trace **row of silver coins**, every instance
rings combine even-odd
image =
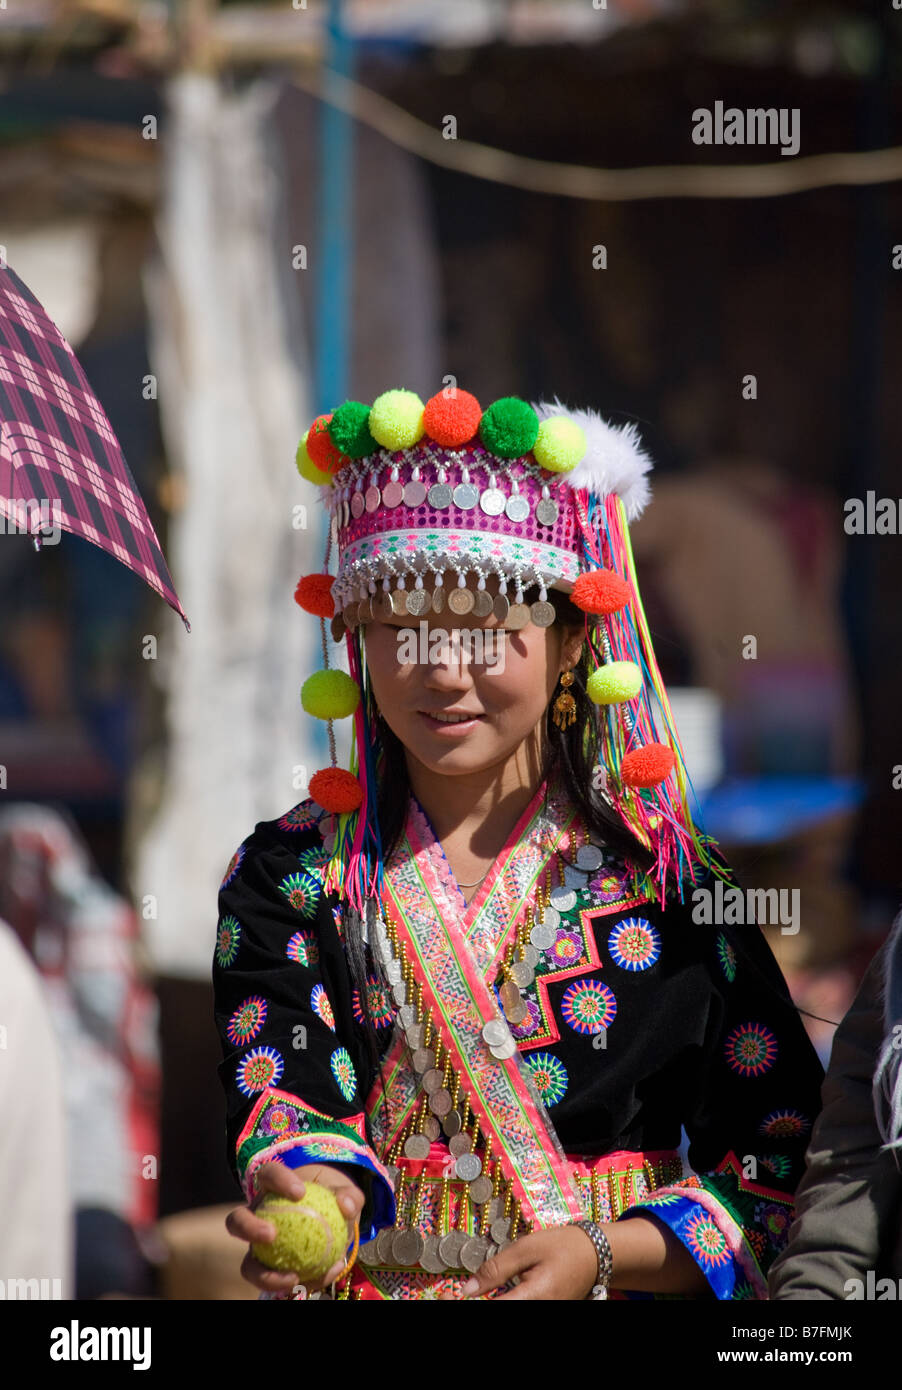
[[[471,615],[479,619],[493,615],[509,629],[518,630],[530,622],[539,627],[550,627],[556,619],[556,609],[547,599],[537,599],[530,603],[511,601],[507,594],[490,595],[489,591],[456,586],[439,586],[431,592],[425,588],[379,590],[366,598],[346,604],[330,621],[333,640],[340,640],[346,628],[354,629],[361,621],[386,621],[393,616],[409,616],[422,617],[429,613],[441,613],[447,609],[458,616]]]
[[[506,516],[514,524],[525,522],[532,512],[538,525],[553,527],[559,516],[559,503],[551,497],[547,485],[532,506],[528,496],[518,490],[507,493],[493,485],[481,489],[467,479],[454,486],[444,481],[437,481],[428,486],[420,479],[412,479],[404,484],[397,480],[391,480],[381,487],[372,482],[366,488],[344,489],[336,500],[333,512],[340,530],[367,513],[375,513],[380,507],[391,510],[403,505],[410,509],[419,508],[426,502],[432,508],[440,511],[449,509],[453,505],[464,512],[478,507],[488,517]]]

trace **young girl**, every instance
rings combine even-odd
[[[268,1297],[406,1298],[766,1297],[768,1266],[783,1246],[823,1073],[758,926],[716,923],[715,881],[730,872],[690,816],[685,769],[641,606],[627,529],[647,501],[649,464],[632,427],[612,428],[594,414],[505,398],[483,410],[471,394],[449,387],[425,403],[409,391],[386,391],[371,407],[351,401],[313,423],[297,453],[301,475],[318,484],[331,516],[324,574],[301,579],[297,600],[335,639],[345,633],[349,669],[315,672],[301,690],[305,710],[321,719],[354,716],[352,771],[330,766],[310,778],[310,797],[276,821],[260,823],[232,858],[222,887],[214,979],[231,1165],[249,1203],[229,1215],[228,1230],[246,1243],[273,1239],[274,1227],[253,1213],[263,1193],[300,1197],[311,1181],[332,1187],[349,1221],[349,1257],[308,1288],[246,1256],[244,1275]]]

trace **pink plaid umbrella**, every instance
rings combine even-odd
[[[166,600],[191,630],[174,586],[158,540],[114,432],[71,348],[40,303],[10,268],[0,268],[0,513],[18,529],[32,534],[39,549],[41,529],[55,524],[98,545],[135,572]]]

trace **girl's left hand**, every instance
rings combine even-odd
[[[498,1300],[581,1300],[586,1298],[595,1284],[598,1270],[598,1258],[593,1244],[584,1231],[573,1225],[534,1232],[513,1242],[495,1256],[487,1260],[463,1288],[462,1296],[466,1298],[483,1295],[519,1276],[518,1284],[507,1292],[498,1296]],[[444,1294],[441,1301],[454,1299],[452,1294]]]

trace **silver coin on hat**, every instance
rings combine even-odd
[[[422,615],[431,605],[431,594],[424,588],[417,589],[407,590],[407,612],[412,615],[417,616]]]
[[[453,500],[456,506],[462,509],[467,510],[474,508],[480,500],[478,489],[470,483],[461,482],[453,489]]]
[[[375,597],[373,604],[373,616],[383,622],[393,614],[393,608],[390,591],[380,590]]]
[[[456,1159],[471,1151],[472,1143],[472,1137],[468,1132],[458,1129],[457,1133],[450,1137],[448,1146],[451,1153]],[[457,1112],[449,1112],[449,1119],[451,1114]]]
[[[437,1141],[440,1137],[442,1132],[441,1125],[436,1117],[430,1114],[426,1116],[423,1122],[423,1134],[432,1142]]]
[[[364,496],[365,508],[368,513],[376,511],[380,504],[382,499],[382,495],[378,486],[373,484],[367,488]]]
[[[446,604],[446,591],[443,585],[439,585],[434,588],[432,595],[432,610],[437,613],[444,611]]]
[[[391,990],[393,999],[397,1006],[402,1006],[406,1005],[407,997],[407,988],[403,980],[398,983],[393,985]]]
[[[388,508],[395,508],[401,503],[404,497],[404,488],[398,480],[391,480],[382,488],[382,500],[384,505]]]
[[[377,1247],[378,1241],[378,1237],[360,1245],[358,1253],[358,1261],[366,1267],[370,1267],[379,1263],[379,1259]]]
[[[550,627],[554,624],[556,617],[556,611],[550,602],[543,600],[537,600],[530,605],[529,610],[531,620],[537,627]]]
[[[446,1269],[460,1269],[460,1254],[462,1246],[468,1238],[466,1234],[460,1231],[452,1231],[439,1239],[439,1254]]]
[[[393,1227],[387,1227],[380,1232],[376,1239],[377,1247],[378,1263],[383,1266],[390,1266],[394,1264],[392,1249],[393,1238],[396,1233]]]
[[[507,499],[505,506],[505,513],[511,521],[517,523],[525,521],[529,517],[530,509],[529,502],[523,494],[515,493]]]
[[[448,595],[448,606],[456,615],[463,615],[471,612],[475,604],[474,594],[468,587],[454,587]]]
[[[552,526],[556,521],[558,517],[559,511],[557,503],[552,498],[541,498],[537,503],[535,509],[535,516],[538,523],[545,526]]]
[[[412,1056],[412,1063],[416,1071],[421,1074],[435,1066],[435,1052],[430,1048],[421,1047],[415,1050]]]
[[[353,493],[350,503],[350,508],[351,514],[354,519],[358,519],[363,513],[365,509],[365,498],[363,492],[358,490]]]
[[[399,1007],[398,1014],[398,1019],[401,1025],[407,1032],[408,1041],[410,1041],[409,1031],[416,1023],[416,1012],[415,1007],[411,1004],[404,1003]]]
[[[403,616],[407,613],[406,604],[407,593],[406,589],[395,588],[391,592],[391,600],[393,613],[399,616]]]
[[[459,1156],[456,1160],[454,1171],[456,1177],[470,1183],[477,1179],[482,1173],[482,1163],[478,1155],[468,1151]]]
[[[479,500],[480,509],[487,515],[496,517],[505,511],[505,495],[500,489],[491,487],[483,490]]]
[[[506,1061],[513,1057],[517,1051],[517,1045],[515,1040],[511,1037],[509,1041],[502,1045],[490,1047],[490,1051],[495,1058],[500,1061]]]
[[[555,928],[546,923],[539,922],[532,929],[530,933],[530,942],[537,950],[544,951],[553,946],[557,938],[557,932]]]
[[[440,1237],[436,1234],[431,1234],[424,1239],[424,1248],[419,1258],[419,1266],[427,1272],[438,1275],[444,1273],[446,1266],[439,1252]]]
[[[427,494],[427,498],[431,507],[438,509],[445,509],[450,506],[452,499],[452,489],[447,483],[435,483],[430,486]]]
[[[559,928],[561,919],[560,914],[555,906],[549,902],[544,908],[539,920],[543,925],[548,926],[556,932]]]
[[[576,863],[579,868],[590,872],[598,869],[603,864],[603,856],[598,846],[591,844],[584,844],[578,850],[576,856]]]
[[[496,1046],[504,1042],[509,1036],[509,1030],[503,1019],[491,1019],[484,1024],[482,1031],[482,1035],[485,1041],[491,1046]]]
[[[415,1023],[405,1029],[406,1041],[413,1052],[419,1050],[422,1046],[425,1031],[423,1023]]]
[[[587,882],[587,874],[570,865],[565,865],[564,870],[564,886],[571,889],[578,891],[584,888]]]
[[[477,590],[474,597],[474,604],[473,613],[475,617],[488,617],[493,611],[493,600],[492,596],[487,589]]]
[[[503,622],[506,618],[510,609],[510,603],[506,594],[498,593],[493,600],[493,610],[495,615],[499,622]]]
[[[510,1229],[510,1219],[503,1216],[499,1216],[491,1222],[489,1234],[494,1242],[499,1245],[508,1238]]]
[[[398,960],[392,959],[387,964],[385,968],[386,977],[391,985],[395,985],[401,983],[403,979],[403,972],[401,964]]]
[[[576,904],[577,896],[574,890],[566,886],[557,885],[550,893],[550,903],[560,912],[566,912],[571,910]]]
[[[506,625],[510,628],[518,630],[525,626],[530,620],[530,607],[524,603],[515,603],[511,605],[506,618]]]
[[[525,1002],[521,999],[519,1003],[507,1009],[506,1014],[509,1023],[514,1027],[518,1026],[525,1021],[529,1014],[528,1008]]]
[[[429,1096],[428,1103],[429,1110],[440,1119],[450,1112],[453,1107],[453,1102],[451,1094],[447,1089],[443,1088]]]
[[[409,1136],[405,1142],[403,1150],[406,1157],[413,1160],[422,1160],[428,1158],[431,1142],[424,1133],[416,1133]]]
[[[521,995],[519,987],[511,980],[507,980],[500,988],[498,992],[500,1001],[505,1013],[509,1018],[509,1010],[517,1006],[521,1001]]]
[[[423,1251],[424,1245],[423,1237],[415,1230],[401,1230],[394,1235],[392,1243],[392,1253],[396,1263],[406,1267],[417,1263]]]
[[[404,485],[403,494],[403,499],[406,506],[413,508],[421,506],[426,497],[427,493],[426,487],[422,481],[418,479],[412,479]]]
[[[432,1068],[424,1073],[420,1081],[421,1086],[427,1095],[432,1095],[442,1088],[444,1077],[443,1071],[437,1068]]]

